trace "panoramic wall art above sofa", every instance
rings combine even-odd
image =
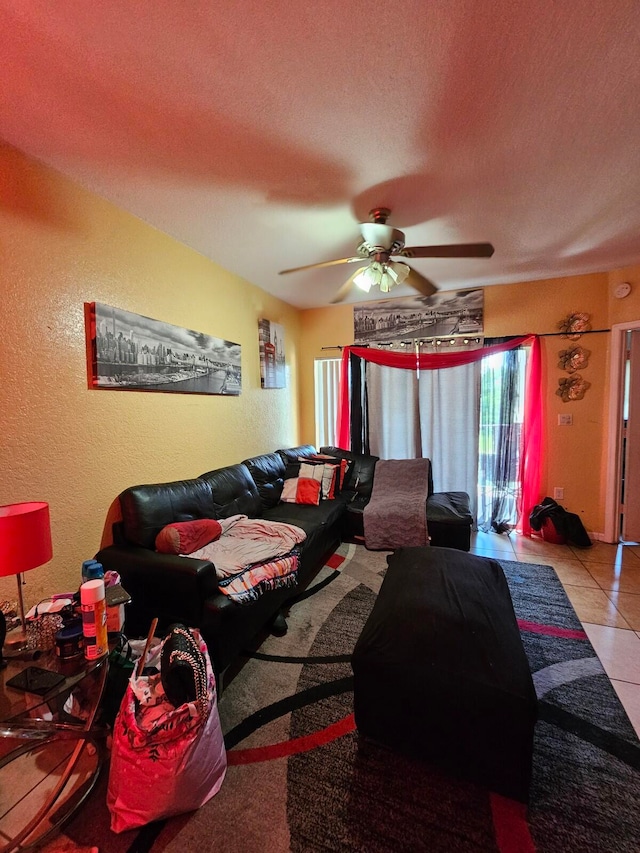
[[[407,342],[433,343],[439,338],[475,337],[483,334],[484,290],[442,292],[429,296],[413,296],[374,302],[354,304],[354,340],[357,345],[400,341]]]
[[[85,310],[89,355],[89,387],[100,389],[150,391],[226,395],[238,396],[241,392],[241,345],[232,342],[100,303],[86,303]]]

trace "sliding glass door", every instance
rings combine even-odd
[[[524,398],[526,363],[526,350],[516,349],[488,356],[481,361],[480,419],[478,438],[478,481],[477,485],[478,505],[477,522],[479,530],[503,532],[515,526],[517,518],[520,493],[520,458],[521,434],[524,416]]]
[[[343,350],[336,445],[358,452],[370,452],[384,459],[431,458],[432,464],[435,491],[464,491],[469,494],[473,515],[483,530],[503,530],[515,527],[527,536],[530,532],[528,517],[532,506],[539,501],[539,480],[541,447],[540,346],[535,335],[494,341],[481,349],[444,353],[400,353],[348,346]]]

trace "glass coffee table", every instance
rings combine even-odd
[[[0,671],[0,853],[34,847],[59,828],[84,801],[94,786],[101,768],[106,730],[96,727],[96,716],[104,691],[108,669],[108,658],[104,657],[97,661],[88,661],[82,658],[62,662],[53,652],[45,652],[35,660],[9,658],[7,667]],[[31,689],[47,690],[42,696],[7,684],[16,677]],[[33,667],[59,674],[60,682],[48,688],[49,676],[42,677]]]

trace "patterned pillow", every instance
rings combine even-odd
[[[334,499],[339,494],[340,488],[340,467],[338,459],[330,464],[309,458],[304,461],[300,461],[300,476],[311,477],[322,481],[322,499]]]
[[[300,471],[299,476],[318,480],[321,484],[321,499],[334,499],[336,495],[336,487],[338,479],[339,466],[324,464],[316,462],[302,462],[300,465]]]
[[[318,505],[320,501],[321,488],[321,484],[320,480],[301,476],[296,478],[285,479],[283,489],[281,496],[281,501],[289,503]]]
[[[311,460],[328,464],[338,465],[340,469],[339,480],[336,484],[336,492],[342,490],[344,484],[352,464],[350,460],[325,454],[319,453],[310,457]]]
[[[223,531],[220,523],[213,519],[196,519],[188,521],[171,523],[165,526],[158,534],[155,541],[156,551],[166,554],[190,554],[209,543],[218,539]]]

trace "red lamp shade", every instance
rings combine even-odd
[[[49,505],[44,502],[26,502],[10,505],[0,506],[0,576],[16,575],[44,564],[52,558],[52,546],[49,511]]]

